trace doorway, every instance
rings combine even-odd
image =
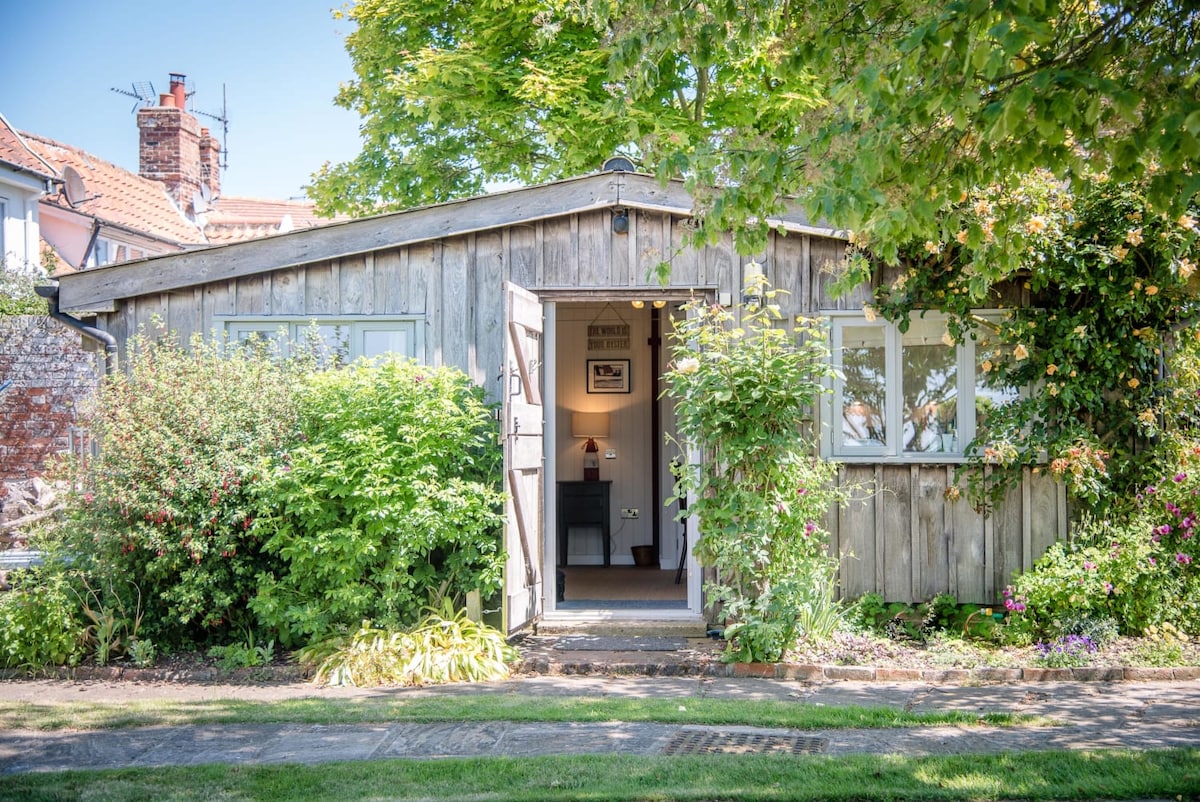
[[[562,299],[546,303],[547,418],[546,563],[547,591],[545,609],[549,615],[645,618],[700,618],[699,574],[692,563],[685,523],[676,520],[678,505],[665,503],[673,494],[672,460],[683,458],[665,437],[674,430],[672,403],[662,398],[659,377],[669,359],[665,336],[670,327],[671,306],[655,307],[651,301]]]

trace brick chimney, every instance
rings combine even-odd
[[[211,198],[216,199],[220,194],[220,142],[210,134],[209,129],[201,127],[199,145],[200,153],[200,165],[201,181],[209,187]]]
[[[193,199],[199,192],[202,183],[208,184],[214,198],[219,188],[219,142],[200,127],[196,118],[186,110],[186,75],[171,73],[170,78],[170,91],[159,96],[159,106],[140,109],[137,115],[139,134],[139,173],[146,178],[163,182],[168,192],[185,213],[193,214]]]

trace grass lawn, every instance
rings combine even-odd
[[[213,766],[17,775],[0,777],[0,799],[39,802],[43,800],[270,800],[276,802],[331,800],[613,800],[960,800],[1193,799],[1200,791],[1200,750],[1167,750],[1150,752],[1042,753],[916,758],[864,756],[765,756],[635,757],[613,756],[462,759],[430,761],[387,761],[306,766]]]
[[[692,699],[569,697],[532,698],[520,695],[481,694],[445,697],[337,699],[303,698],[270,702],[219,700],[199,702],[51,703],[0,703],[0,721],[5,729],[97,729],[160,725],[272,723],[334,724],[453,721],[580,722],[652,722],[682,724],[747,725],[807,730],[985,724],[994,726],[1045,725],[1053,723],[1038,717],[1004,713],[977,714],[955,711],[913,713],[896,708],[846,706],[830,707],[788,702],[718,699]]]

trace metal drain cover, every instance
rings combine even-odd
[[[730,732],[720,732],[698,730],[677,732],[662,751],[666,755],[729,754],[816,754],[824,751],[828,743],[827,739],[795,735]]]

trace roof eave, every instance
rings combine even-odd
[[[413,209],[293,231],[262,239],[237,242],[84,271],[63,278],[59,304],[65,310],[108,308],[119,299],[189,288],[216,281],[225,281],[306,264],[350,257],[369,252],[617,206],[686,215],[691,213],[692,203],[681,181],[662,184],[654,177],[638,174],[606,172]],[[844,238],[838,231],[809,224],[798,211],[771,223],[792,232]],[[469,205],[469,216],[460,212]]]

